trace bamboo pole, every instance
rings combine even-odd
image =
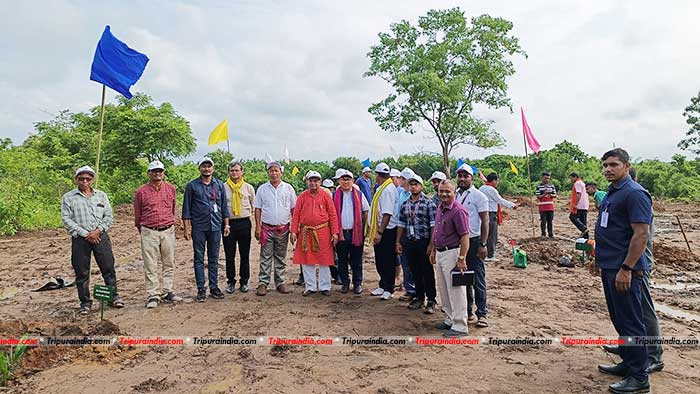
[[[96,162],[95,167],[95,178],[94,187],[96,187],[98,181],[100,162],[101,150],[103,130],[104,117],[105,107],[105,103],[106,87],[103,83],[102,90],[100,122],[98,136],[98,144]]]
[[[684,230],[680,219],[678,215],[675,216],[677,220],[681,231],[687,246],[688,250],[692,253],[692,250],[689,244],[686,234]]]
[[[530,208],[531,224],[532,236],[535,237],[535,224],[533,207],[532,196],[532,191],[531,178],[529,158],[527,147],[526,135],[523,129],[523,136],[525,152],[526,161],[527,165],[528,187],[528,199]]]

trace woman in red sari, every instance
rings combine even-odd
[[[297,243],[293,258],[293,264],[301,264],[305,281],[305,290],[303,295],[307,296],[319,291],[324,295],[331,295],[330,266],[334,264],[334,248],[337,243],[339,235],[338,221],[333,201],[330,194],[320,189],[321,177],[319,173],[311,170],[306,175],[308,189],[299,195],[293,214],[290,230],[291,234],[290,239],[292,243]],[[316,265],[320,266],[318,280],[316,274]]]

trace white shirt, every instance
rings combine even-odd
[[[255,196],[254,204],[254,208],[262,210],[261,221],[264,223],[275,226],[288,224],[291,220],[291,209],[295,207],[297,198],[295,191],[291,185],[282,181],[276,189],[269,181],[259,187]]]
[[[489,185],[482,185],[479,189],[488,199],[489,212],[498,212],[498,204],[500,204],[507,208],[512,208],[516,205],[509,201],[502,198],[497,190],[493,187]]]
[[[354,222],[353,199],[352,194],[353,190],[346,192],[339,188],[335,193],[342,192],[343,194],[341,220],[342,230],[349,230],[353,228]],[[360,192],[361,202],[362,207],[361,211],[365,212],[369,211],[370,207],[368,202],[364,194]]]
[[[383,191],[380,196],[379,201],[379,214],[377,218],[378,226],[380,225],[384,214],[394,215],[395,207],[397,200],[397,196],[398,194],[396,186],[390,183]],[[387,229],[392,229],[396,227],[398,223],[398,220],[390,220],[386,228]]]
[[[470,229],[470,238],[481,236],[481,220],[479,213],[489,211],[489,204],[487,196],[472,185],[471,188],[457,194],[456,200],[467,209]]]

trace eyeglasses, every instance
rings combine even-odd
[[[81,182],[85,182],[90,181],[94,178],[92,177],[78,177],[77,180]]]

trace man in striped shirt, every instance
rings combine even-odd
[[[554,185],[550,183],[551,174],[547,172],[543,172],[541,182],[537,187],[535,193],[538,201],[537,203],[540,216],[541,236],[544,237],[548,234],[549,238],[553,237],[553,220],[555,208],[554,201],[556,197],[556,189]]]

